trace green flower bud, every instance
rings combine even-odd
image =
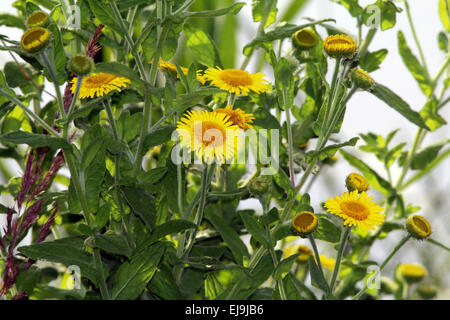
[[[49,15],[45,12],[40,10],[36,10],[26,18],[26,25],[28,28],[41,27],[47,27],[49,23]]]
[[[93,70],[94,66],[94,63],[92,58],[86,56],[81,54],[79,54],[72,56],[69,60],[68,65],[68,69],[73,73],[77,75],[81,75],[81,76],[89,74]]]
[[[36,53],[44,49],[48,44],[50,40],[51,33],[47,29],[40,27],[36,27],[29,29],[22,35],[21,42],[21,46],[23,50],[29,53]]]
[[[438,292],[438,288],[436,286],[424,284],[420,284],[417,288],[417,293],[424,299],[430,299],[435,298]]]
[[[309,28],[303,28],[294,33],[292,37],[292,42],[294,47],[299,50],[308,50],[316,46],[318,42],[318,38],[314,30],[313,30]]]
[[[266,177],[258,176],[250,181],[248,185],[249,192],[253,195],[256,196],[263,195],[267,193],[271,184]]]
[[[431,234],[431,228],[429,222],[423,217],[418,215],[414,215],[409,217],[406,224],[406,228],[409,234],[413,237],[418,240],[422,240],[429,237]]]
[[[370,77],[370,75],[361,69],[357,68],[351,70],[350,75],[351,80],[354,86],[355,86],[363,90],[370,91],[373,87],[375,85],[375,81]]]

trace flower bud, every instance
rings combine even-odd
[[[327,55],[333,58],[352,58],[355,53],[357,49],[356,42],[346,35],[333,35],[327,37],[324,42],[323,46],[325,51]]]
[[[369,185],[366,179],[362,176],[356,173],[351,173],[346,179],[346,186],[349,192],[356,190],[360,193],[368,190],[369,189]]]
[[[431,235],[431,228],[429,222],[423,217],[418,215],[414,215],[409,217],[406,224],[406,228],[409,234],[416,239],[421,240],[425,239]]]
[[[323,164],[329,165],[331,166],[335,164],[339,159],[337,155],[335,155],[331,157],[326,157],[323,161],[322,160]]]
[[[397,283],[386,277],[381,277],[380,282],[380,291],[386,294],[392,294],[396,291],[397,291],[399,286]]]
[[[425,278],[427,274],[427,271],[422,265],[418,264],[400,264],[397,268],[398,276],[409,284],[415,283],[419,282]]]
[[[316,46],[318,41],[317,35],[316,35],[315,31],[309,28],[303,28],[294,33],[292,37],[292,42],[294,47],[299,50],[308,50]]]
[[[263,195],[268,192],[270,185],[270,180],[269,182],[267,178],[261,176],[257,176],[259,177],[254,178],[249,182],[248,187],[250,193],[255,196]]]
[[[308,211],[302,211],[295,216],[292,221],[292,229],[302,237],[305,237],[312,233],[317,229],[318,225],[318,220],[317,216],[313,213]]]
[[[375,85],[375,81],[372,79],[370,75],[363,70],[358,68],[356,68],[351,70],[350,75],[351,80],[354,86],[359,88],[363,90],[370,91],[373,87]]]
[[[23,50],[29,53],[36,53],[44,49],[48,44],[50,39],[51,33],[47,29],[40,27],[36,27],[29,29],[22,35],[21,42],[21,46]]]
[[[68,65],[68,69],[73,73],[77,75],[83,76],[88,74],[91,73],[94,67],[94,63],[92,58],[86,56],[81,54],[76,54],[69,59]]]
[[[28,28],[41,27],[47,27],[49,23],[49,17],[47,13],[38,9],[31,14],[27,17],[26,21],[26,25]]]
[[[417,293],[424,299],[430,299],[435,298],[438,292],[438,288],[436,286],[424,284],[420,284],[417,288]]]

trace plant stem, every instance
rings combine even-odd
[[[83,76],[78,76],[74,94],[73,95],[71,103],[68,110],[67,118],[70,119],[71,116],[75,105],[78,98],[82,83],[83,79]],[[64,127],[63,134],[63,138],[67,139],[68,135],[69,123],[67,123]]]
[[[292,187],[295,187],[295,179],[293,153],[293,142],[292,129],[290,111],[290,107],[289,107],[285,105],[286,111],[286,121],[288,137],[288,147],[289,167],[290,179]],[[287,101],[284,98],[285,102]],[[285,91],[287,90],[282,90]]]
[[[131,236],[130,231],[130,227],[127,221],[122,201],[120,195],[119,185],[120,179],[120,154],[115,154],[114,157],[115,168],[114,177],[115,185],[114,187],[118,205],[122,220],[122,227],[124,228],[125,234],[129,248],[133,251],[134,249],[134,242]],[[114,141],[120,142],[117,126],[111,106],[111,102],[108,97],[107,103],[102,103],[106,111],[110,125],[112,129]]]
[[[346,226],[345,232],[343,234],[340,243],[337,256],[335,265],[330,283],[330,292],[332,293],[334,290],[335,283],[338,275],[341,262],[345,245],[346,245],[350,230],[351,230],[351,226]]]
[[[310,234],[308,237],[310,242],[313,249],[314,254],[316,259],[316,261],[319,267],[320,272],[321,272],[325,280],[325,278],[322,265],[321,262],[320,257],[315,240],[313,234]]]
[[[54,85],[56,94],[57,96],[57,102],[60,114],[62,119],[66,119],[66,113],[64,109],[63,101],[60,89],[56,72],[54,65],[54,59],[52,59],[52,63],[50,62],[48,58],[47,51],[45,50],[41,52],[41,57],[48,71]]]
[[[411,150],[403,167],[403,169],[399,178],[396,184],[395,188],[398,189],[400,188],[406,175],[407,171],[408,171],[413,158],[419,146],[421,138],[424,134],[425,130],[420,128],[417,132],[414,141],[413,146]]]
[[[376,33],[378,29],[377,28],[373,28],[368,31],[368,32],[363,43],[361,45],[359,51],[359,56],[362,57],[366,54],[366,52]]]
[[[411,237],[412,236],[408,234],[399,241],[399,242],[385,259],[381,265],[379,271],[381,272],[387,264],[395,254]],[[352,297],[352,300],[358,300],[365,292],[368,288],[366,284],[356,295]]]
[[[100,275],[100,280],[99,282],[100,290],[103,300],[109,300],[110,298],[108,288],[107,288],[105,276],[103,270],[103,265],[101,261],[100,249],[94,247],[93,252],[96,268],[99,271]]]
[[[12,102],[14,103],[22,109],[30,118],[35,120],[47,131],[51,134],[56,137],[60,137],[59,133],[56,131],[41,118],[26,106],[18,99],[14,97],[7,92],[2,88],[0,88],[0,94],[4,96]]]
[[[406,12],[407,14],[408,20],[411,30],[412,33],[422,61],[423,67],[428,78],[430,78],[430,77],[424,54],[417,35],[412,19],[409,5],[407,0],[404,0]]]

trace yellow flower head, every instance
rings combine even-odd
[[[223,108],[215,110],[215,112],[222,113],[223,113],[229,116],[229,120],[240,128],[245,131],[249,128],[253,128],[253,126],[249,124],[252,123],[255,118],[252,114],[248,114],[239,108],[233,109],[233,105],[229,105],[225,107],[227,108]]]
[[[369,189],[369,185],[366,179],[362,176],[356,173],[351,173],[346,179],[346,186],[349,191],[357,190],[359,194],[360,193],[366,191]]]
[[[381,225],[385,218],[385,215],[380,212],[384,209],[377,205],[376,206],[376,201],[372,200],[372,197],[365,192],[358,194],[357,190],[346,192],[340,196],[335,196],[335,198],[330,198],[326,201],[325,206],[329,212],[344,219],[344,225],[355,226],[364,230],[370,230],[375,229],[375,226]]]
[[[312,233],[317,229],[318,225],[318,220],[317,216],[313,213],[308,211],[302,211],[295,216],[292,221],[292,228],[303,237],[303,236],[307,236]]]
[[[306,246],[302,245],[298,245],[296,246],[288,246],[284,251],[285,258],[286,258],[294,254],[301,254],[297,257],[296,261],[299,263],[303,264],[308,262],[309,256],[313,256],[313,252]]]
[[[418,264],[400,264],[398,267],[397,271],[399,276],[407,282],[410,283],[415,283],[420,281],[427,276],[427,271],[422,265]]]
[[[39,10],[38,10],[36,11],[35,11],[27,17],[26,24],[28,28],[39,27],[45,27],[48,25],[49,21],[49,17],[47,13],[43,11]]]
[[[218,67],[216,68],[208,68],[205,72],[205,77],[207,81],[211,81],[211,84],[228,91],[237,95],[248,95],[249,91],[253,91],[257,93],[264,92],[269,89],[269,85],[267,81],[263,78],[265,74],[259,73],[253,74],[246,71],[241,70],[237,69],[222,69]]]
[[[97,73],[83,78],[79,94],[80,99],[91,97],[89,98],[100,97],[114,90],[120,91],[127,86],[127,83],[131,83],[130,79],[112,74],[104,73]],[[79,78],[75,77],[71,80],[72,85],[71,89],[74,94],[75,90],[78,79]]]
[[[324,49],[328,56],[335,58],[339,58],[346,57],[348,58],[353,56],[357,49],[356,42],[346,35],[331,35],[333,36],[328,36],[325,40],[323,45]]]
[[[177,78],[180,78],[178,71],[176,67],[173,63],[160,59],[159,66],[159,68],[173,73],[177,75]],[[200,70],[197,71],[196,79],[203,85],[205,84],[206,80],[204,76],[202,75]],[[188,74],[188,68],[187,68],[180,66],[180,68],[185,76]]]
[[[238,126],[231,122],[226,114],[222,113],[195,110],[193,111],[188,111],[186,115],[178,122],[177,131],[180,136],[181,144],[191,151],[194,151],[198,158],[211,162],[215,159],[220,163],[224,163],[225,161],[233,158],[237,153],[239,147],[242,142],[241,132]]]
[[[408,218],[406,225],[406,227],[410,235],[415,238],[419,240],[425,239],[431,235],[431,228],[429,223],[424,217],[417,215],[413,215]]]
[[[34,53],[39,51],[44,48],[49,42],[51,34],[47,29],[40,27],[35,27],[27,30],[22,36],[21,41],[21,45],[23,50],[30,53]]]
[[[294,33],[292,37],[293,44],[297,49],[302,50],[307,50],[312,48],[315,47],[318,41],[317,35],[316,35],[315,31],[309,28],[303,28]]]
[[[354,68],[350,73],[350,77],[352,81],[353,85],[363,90],[370,90],[374,87],[375,83],[375,82],[369,74],[363,70],[358,68]]]
[[[327,257],[323,255],[319,255],[321,263],[322,266],[326,269],[333,271],[336,261],[335,259]],[[316,262],[317,264],[317,261],[314,255],[314,259]]]

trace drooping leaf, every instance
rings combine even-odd
[[[34,148],[39,147],[43,147],[48,146],[56,149],[61,148],[65,149],[70,150],[71,146],[67,141],[61,138],[53,137],[49,135],[39,134],[35,134],[27,132],[21,131],[17,131],[8,133],[0,135],[0,141],[16,144],[26,144]]]
[[[186,38],[186,42],[188,47],[191,51],[194,58],[197,62],[204,65],[208,67],[216,67],[216,58],[214,46],[213,41],[206,32],[199,28],[191,24],[184,24],[184,33]]]

